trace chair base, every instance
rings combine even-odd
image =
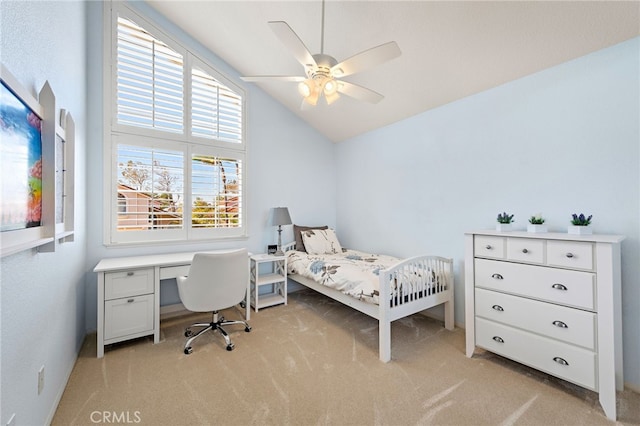
[[[218,318],[218,312],[214,311],[211,323],[196,323],[186,328],[184,336],[188,338],[184,346],[184,353],[188,355],[192,353],[193,349],[191,345],[193,341],[208,331],[219,331],[225,341],[227,351],[232,351],[235,347],[226,331],[222,326],[233,325],[245,325],[245,332],[250,332],[251,328],[247,322],[240,320],[236,321],[226,320],[222,317]],[[204,327],[200,330],[194,335],[191,329],[193,327]]]

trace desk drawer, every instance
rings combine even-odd
[[[483,289],[476,289],[475,296],[476,315],[497,322],[529,331],[564,342],[581,346],[594,351],[595,347],[596,314],[582,310],[534,300]]]
[[[147,269],[140,269],[125,271],[105,273],[105,300],[109,300],[114,299],[145,294],[149,294],[154,292],[154,272],[152,268]]]
[[[596,354],[591,351],[540,336],[480,318],[476,318],[476,340],[477,345],[491,351],[545,372],[593,390],[597,390],[596,377]]]
[[[188,275],[190,267],[190,265],[178,265],[180,266],[164,267],[160,267],[160,280],[169,279]]]
[[[559,304],[595,311],[595,274],[587,272],[520,264],[493,260],[475,259],[475,286],[479,287],[537,299]]]
[[[105,301],[105,307],[104,336],[105,340],[146,332],[153,333],[154,329],[153,325],[154,319],[154,294],[145,295]]]

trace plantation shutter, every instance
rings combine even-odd
[[[192,157],[192,192],[191,196],[192,202],[192,225],[193,229],[202,228],[238,228],[242,226],[242,160],[238,158],[227,158],[209,155],[195,154]]]
[[[117,123],[177,133],[184,133],[184,109],[183,56],[130,20],[119,16],[117,29]]]
[[[220,82],[208,73],[194,66],[192,70],[192,123],[191,134],[194,136],[234,143],[242,143],[242,97]]]
[[[183,225],[183,211],[182,207],[184,174],[183,167],[183,153],[179,151],[132,145],[119,144],[117,148],[117,167],[118,181],[117,200],[118,206],[117,217],[117,227],[118,231],[143,230],[181,229]]]

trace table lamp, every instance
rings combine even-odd
[[[284,254],[282,250],[281,234],[282,230],[282,225],[288,225],[292,224],[289,212],[287,207],[277,207],[272,209],[271,225],[278,226],[278,237],[277,250],[275,254],[280,256]]]

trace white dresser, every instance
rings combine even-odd
[[[623,389],[622,353],[620,244],[624,237],[616,235],[596,235],[580,236],[557,233],[538,234],[523,232],[478,231],[465,233],[465,297],[466,355],[471,358],[477,346],[599,393],[599,400],[608,419],[616,420],[616,390]]]

